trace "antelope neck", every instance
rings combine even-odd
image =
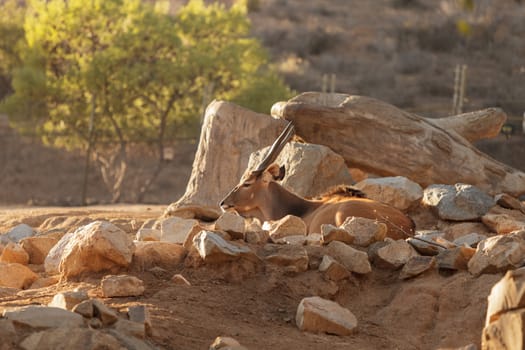
[[[282,218],[287,215],[292,215],[300,217],[303,217],[310,213],[319,207],[322,203],[307,200],[296,195],[275,182],[270,182],[269,187],[269,194],[267,203],[269,204],[267,208],[262,209],[263,214],[266,216],[266,220],[277,220]]]

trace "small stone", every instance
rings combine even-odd
[[[111,325],[115,323],[118,319],[118,314],[114,310],[107,306],[101,301],[97,299],[91,299],[93,307],[93,316],[100,319],[105,326]]]
[[[6,263],[0,262],[0,287],[8,287],[22,289],[26,289],[34,282],[40,277],[26,266],[16,263]]]
[[[504,208],[518,210],[525,214],[525,205],[516,198],[513,197],[505,193],[502,193],[495,196],[495,200],[497,204]]]
[[[254,244],[263,244],[267,243],[269,239],[269,235],[268,231],[265,231],[261,229],[260,231],[247,231],[245,234],[245,240],[247,243]]]
[[[143,281],[138,278],[134,276],[124,275],[108,275],[103,278],[101,282],[102,295],[107,298],[112,297],[125,297],[138,296],[143,295],[145,289]]]
[[[266,261],[275,265],[281,266],[286,268],[288,272],[292,272],[297,273],[306,271],[308,268],[308,255],[305,249],[300,246],[288,245],[273,245],[269,244],[265,246],[265,250],[267,254],[265,258]]]
[[[445,250],[439,253],[436,258],[437,267],[441,269],[456,270],[467,270],[469,261],[475,253],[477,251],[473,248],[467,247],[458,247]]]
[[[419,275],[429,270],[435,266],[435,257],[431,256],[412,256],[403,267],[398,278],[403,279],[408,279]]]
[[[0,262],[9,263],[17,263],[23,265],[27,265],[29,262],[29,256],[27,252],[18,243],[10,242],[5,246],[1,255],[0,256]]]
[[[402,176],[397,176],[395,177],[369,178],[361,181],[356,184],[355,187],[366,193],[367,197],[383,203],[385,203],[404,211],[414,204],[419,202],[423,195],[423,191],[420,185]]]
[[[350,233],[354,238],[353,244],[362,247],[366,247],[375,242],[383,241],[385,239],[387,232],[387,228],[386,224],[370,219],[359,217],[347,217],[343,223],[340,227],[344,229]]]
[[[410,244],[403,240],[398,240],[389,242],[384,246],[377,249],[372,257],[374,264],[379,267],[389,269],[396,269],[400,268],[409,261],[411,257],[419,255]]]
[[[61,308],[53,307],[31,305],[29,306],[21,307],[10,310],[3,313],[3,317],[11,320],[14,324],[36,329],[40,329],[64,327],[80,327],[84,324],[83,319],[80,315],[70,311],[65,310]]]
[[[305,244],[308,246],[322,246],[323,244],[323,238],[322,234],[318,233],[311,233],[306,236]]]
[[[74,306],[85,300],[88,300],[88,296],[86,291],[76,290],[78,291],[72,291],[62,292],[55,295],[52,300],[48,305],[49,306],[56,307],[68,310],[72,310]]]
[[[118,319],[113,326],[116,331],[121,334],[127,336],[135,337],[143,340],[146,336],[145,328],[144,324],[123,319]]]
[[[177,217],[170,217],[172,218],[165,219],[161,221],[161,241],[183,244],[187,236],[195,227],[199,226],[198,221],[193,219],[185,219]]]
[[[525,263],[525,230],[503,235],[490,237],[478,244],[476,252],[470,260],[468,264],[468,269],[470,273],[476,276],[485,273],[496,273],[523,266]]]
[[[464,246],[473,247],[473,248],[477,247],[478,243],[488,238],[487,236],[483,235],[474,232],[460,237],[456,239],[453,243],[458,246]]]
[[[143,305],[139,305],[137,306],[132,306],[128,308],[128,316],[130,321],[141,324],[143,325],[146,334],[152,336],[152,324],[151,317],[149,311],[147,307]]]
[[[36,289],[48,287],[56,284],[60,281],[59,280],[58,276],[52,276],[48,277],[39,278],[34,282],[31,284],[30,289]]]
[[[511,232],[521,230],[525,230],[525,214],[520,211],[516,210],[507,209],[497,206],[495,206],[487,213],[481,218],[482,222],[488,227],[495,232],[499,234],[507,234]]]
[[[323,272],[329,279],[335,281],[339,281],[347,278],[351,276],[351,274],[344,266],[328,255],[324,255],[319,267],[319,271]]]
[[[462,237],[470,234],[475,233],[482,235],[489,236],[490,232],[486,225],[480,222],[461,222],[457,223],[451,224],[447,227],[443,229],[443,238],[450,241],[454,241]]]
[[[181,245],[176,243],[155,241],[149,241],[145,242],[135,242],[136,247],[133,255],[132,266],[138,270],[143,271],[155,267],[162,267],[166,269],[173,269],[184,261],[187,253],[186,249]]]
[[[236,260],[241,258],[245,258],[256,262],[259,259],[249,247],[242,245],[228,242],[216,233],[209,231],[201,231],[198,235],[194,237],[193,243],[200,256],[205,262],[212,263],[220,263],[220,262]]]
[[[422,203],[429,207],[434,208],[440,218],[445,220],[460,221],[478,220],[489,211],[489,210],[495,203],[494,199],[490,196],[473,185],[459,183],[453,186],[451,185],[442,185],[438,184],[427,187],[424,192]]]
[[[94,315],[94,308],[93,301],[91,300],[86,300],[79,303],[72,308],[72,311],[81,315],[84,317],[88,318],[92,318]]]
[[[57,243],[59,239],[53,236],[49,236],[37,236],[25,238],[20,242],[21,245],[28,254],[29,256],[29,264],[43,264],[45,261],[45,259],[49,252]]]
[[[247,350],[246,348],[241,345],[238,341],[233,338],[220,336],[216,338],[212,344],[210,345],[209,350]]]
[[[371,272],[371,266],[366,252],[360,251],[349,246],[341,242],[335,241],[329,243],[326,250],[327,254],[332,257],[352,272],[361,274],[365,274]]]
[[[321,227],[322,243],[327,244],[333,241],[339,241],[345,243],[350,244],[354,242],[355,238],[350,232],[343,228],[337,227],[333,225],[329,224],[322,224]]]
[[[233,239],[244,239],[245,229],[245,222],[244,218],[239,215],[229,212],[224,212],[217,220],[215,223],[215,230],[219,230],[224,231],[230,234]]]
[[[174,282],[174,284],[179,285],[191,286],[191,284],[185,277],[180,274],[175,274],[171,279],[172,282]]]
[[[289,236],[286,236],[280,239],[274,241],[274,243],[281,244],[297,245],[301,246],[306,244],[306,237],[308,236],[300,235],[293,235]]]
[[[268,230],[270,237],[273,241],[281,239],[286,236],[295,235],[301,235],[305,236],[307,232],[305,223],[301,218],[292,215],[288,215],[277,221],[271,222]]]
[[[157,229],[149,228],[141,228],[137,231],[136,236],[135,240],[139,241],[160,241],[161,239],[161,231]]]
[[[300,330],[309,332],[318,333],[322,332],[325,333],[339,335],[348,335],[352,334],[357,326],[357,319],[349,310],[332,301],[323,299],[319,297],[309,297],[302,300],[298,307],[296,317],[296,324]]]

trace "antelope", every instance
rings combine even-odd
[[[387,236],[396,239],[406,238],[414,234],[414,222],[406,215],[398,209],[386,204],[366,198],[358,193],[350,197],[338,194],[326,195],[313,199],[307,199],[290,192],[277,182],[285,177],[285,167],[273,163],[286,144],[292,137],[294,133],[294,127],[290,121],[286,127],[267,152],[254,171],[247,169],[237,186],[233,188],[219,204],[223,211],[233,210],[243,217],[254,217],[262,221],[278,220],[289,214],[302,218],[306,224],[308,233],[321,233],[321,224],[341,225],[347,217],[361,217],[376,220],[387,224]]]

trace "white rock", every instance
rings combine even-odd
[[[109,275],[104,277],[101,281],[101,285],[102,295],[107,298],[114,297],[123,297],[138,296],[143,295],[145,289],[143,281],[138,278],[134,276],[124,275]]]
[[[170,217],[172,218],[165,219],[161,221],[161,241],[165,241],[175,243],[183,244],[185,241],[188,234],[193,230],[195,226],[198,226],[198,221],[194,219],[185,219],[177,217]]]
[[[366,193],[367,197],[388,204],[401,210],[405,210],[422,199],[423,195],[423,191],[420,185],[402,176],[398,176],[396,177],[368,178],[357,183],[354,186]]]
[[[275,245],[269,244],[265,246],[266,255],[265,260],[273,264],[285,267],[288,272],[294,272],[294,273],[307,271],[308,267],[309,258],[306,251],[303,247],[295,245]]]
[[[332,301],[323,299],[319,297],[309,297],[302,300],[299,305],[296,316],[296,324],[300,330],[317,333],[325,333],[339,335],[348,335],[352,334],[357,326],[357,320],[351,311]]]
[[[135,246],[130,236],[114,225],[105,221],[97,221],[79,228],[71,234],[66,234],[53,248],[48,255],[45,262],[45,268],[47,273],[61,273],[65,278],[79,275],[85,272],[95,272],[126,267],[131,263]]]

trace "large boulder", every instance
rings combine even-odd
[[[301,196],[306,197],[313,197],[321,194],[331,187],[343,184],[352,185],[353,181],[343,158],[326,146],[294,142],[289,142],[283,149],[276,160],[277,163],[286,167],[286,174],[281,183],[284,187]],[[259,163],[266,153],[267,147],[251,155],[248,167],[253,168]]]
[[[116,226],[106,221],[96,221],[81,227],[74,232],[64,235],[61,240],[57,243],[49,253],[45,261],[45,269],[47,273],[59,273],[64,277],[74,277],[86,272],[96,272],[106,270],[115,270],[128,267],[131,262],[135,246],[133,243],[132,237]]]

